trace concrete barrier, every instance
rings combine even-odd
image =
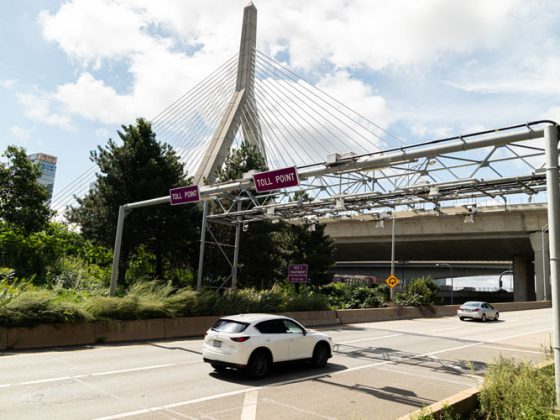
[[[457,309],[457,305],[448,305],[439,307],[426,306],[420,307],[407,307],[397,306],[385,308],[367,309],[359,309],[341,310],[337,311],[338,317],[343,324],[366,322],[386,321],[400,319],[408,319],[424,317],[451,316],[455,314]]]
[[[312,327],[325,326],[336,325],[340,323],[340,321],[337,316],[337,311],[307,311],[305,312],[287,312],[280,314],[295,319],[299,322],[306,327]]]
[[[496,303],[492,303],[493,306],[497,308],[500,312],[513,311],[527,310],[536,309],[551,308],[551,301],[531,301],[529,302],[516,302]]]
[[[0,351],[5,350],[7,347],[7,329],[3,327],[0,327]]]
[[[164,319],[148,319],[146,320],[116,321],[98,322],[93,323],[95,327],[95,342],[98,343],[136,341],[165,338]]]
[[[197,317],[189,318],[185,317],[164,319],[165,338],[192,337],[201,336],[221,317],[217,316],[207,316],[203,317]]]
[[[23,349],[43,347],[80,345],[90,344],[95,342],[94,327],[93,323],[79,323],[77,324],[43,324],[29,328],[7,328],[6,348],[13,349]]]
[[[338,317],[343,324],[366,322],[386,321],[400,319],[409,319],[425,317],[434,317],[451,316],[455,315],[457,310],[460,305],[446,305],[442,306],[406,307],[398,306],[385,308],[341,310],[337,311]],[[535,301],[531,302],[492,303],[501,312],[548,308],[552,307],[550,301]]]
[[[477,408],[479,403],[478,399],[481,387],[480,385],[476,386],[460,392],[444,400],[435,403],[431,405],[415,411],[399,418],[396,420],[415,420],[429,416],[434,419],[455,418],[456,415],[459,418],[470,418],[469,414],[473,412]],[[451,418],[445,415],[451,411]]]
[[[214,315],[204,317],[192,317],[144,320],[96,322],[73,324],[45,324],[30,328],[0,328],[0,350],[33,348],[133,341],[202,336],[205,332],[219,317]],[[451,316],[456,314],[457,304],[433,307],[404,307],[396,306],[387,308],[328,311],[289,312],[283,314],[297,320],[307,327],[314,327],[344,324],[430,317]],[[550,307],[550,302],[517,302],[493,304],[501,311],[510,311],[546,308]]]

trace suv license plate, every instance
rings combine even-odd
[[[214,347],[220,348],[222,343],[220,342],[222,341],[214,340]]]

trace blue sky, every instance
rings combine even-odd
[[[546,118],[560,120],[560,3],[555,1],[511,0],[440,0],[424,1],[262,0],[254,2],[259,10],[258,50],[287,63],[290,67],[346,104],[410,143],[443,136]],[[29,153],[43,152],[59,156],[55,193],[91,166],[88,152],[115,135],[120,125],[132,123],[137,116],[152,117],[237,52],[244,1],[230,0],[187,1],[113,0],[23,0],[2,2],[0,16],[0,134],[0,150],[11,144],[25,147]]]

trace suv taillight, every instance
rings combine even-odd
[[[230,337],[231,340],[237,342],[244,342],[248,340],[249,340],[250,337],[246,336],[241,336],[243,337]]]

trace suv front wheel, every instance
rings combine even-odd
[[[317,344],[313,352],[312,361],[314,367],[321,368],[325,366],[330,356],[330,348],[326,343],[322,342]]]

